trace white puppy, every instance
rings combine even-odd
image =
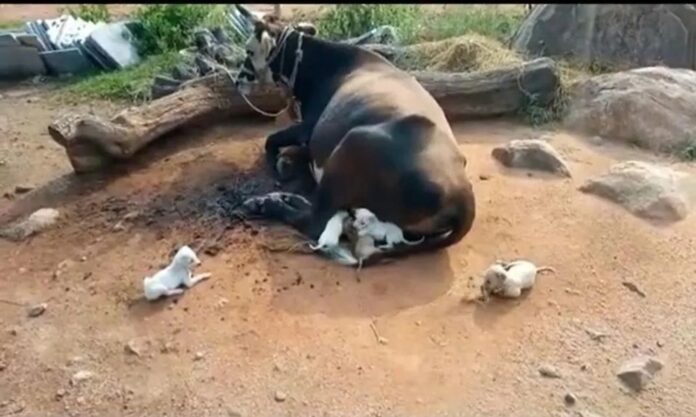
[[[482,292],[482,298],[487,301],[492,293],[507,298],[518,298],[524,290],[532,288],[535,283],[537,273],[541,271],[547,270],[555,272],[555,269],[547,266],[538,268],[531,262],[523,260],[517,260],[512,262],[497,261],[484,272],[484,282],[481,288]]]
[[[178,250],[170,264],[165,268],[159,271],[151,277],[144,278],[143,282],[145,297],[148,300],[152,301],[164,296],[169,296],[181,294],[185,291],[179,287],[183,285],[189,288],[210,277],[210,273],[199,274],[192,277],[192,270],[194,266],[202,264],[192,249],[187,246],[183,246]]]
[[[354,211],[354,219],[353,226],[357,231],[359,236],[370,236],[376,241],[386,241],[385,245],[376,246],[380,249],[391,249],[395,244],[402,243],[409,245],[414,245],[422,243],[425,237],[417,241],[410,241],[406,240],[400,227],[393,223],[379,221],[376,215],[369,210],[363,208],[359,208]]]
[[[341,210],[331,217],[327,223],[324,230],[320,236],[317,245],[309,245],[314,250],[331,248],[338,246],[340,238],[343,233],[343,221],[349,215],[347,211]]]

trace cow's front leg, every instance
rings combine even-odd
[[[262,196],[253,197],[246,200],[242,206],[242,211],[247,215],[279,221],[293,227],[303,233],[306,233],[312,214],[312,206],[310,202],[301,195],[284,192],[273,192]]]
[[[266,160],[273,171],[276,172],[276,164],[281,147],[282,148],[295,145],[296,146],[303,146],[307,143],[307,138],[305,126],[303,123],[298,123],[278,131],[268,136],[265,144]]]

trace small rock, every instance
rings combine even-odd
[[[378,338],[378,342],[383,345],[387,345],[389,342],[387,338],[379,336],[381,337]]]
[[[223,297],[218,300],[216,304],[218,308],[222,308],[223,307],[229,303],[229,301],[228,299]]]
[[[629,388],[636,392],[640,392],[644,387],[664,365],[661,361],[656,358],[648,356],[639,356],[624,362],[617,373],[618,378]]]
[[[576,396],[574,394],[570,393],[566,393],[564,397],[564,403],[568,406],[572,406],[576,404],[577,400]]]
[[[639,288],[636,284],[630,281],[626,280],[622,282],[622,285],[631,291],[637,294],[643,298],[647,297],[646,296],[646,293]]]
[[[47,308],[47,304],[45,303],[41,303],[30,307],[27,313],[29,317],[34,318],[38,317],[44,314]]]
[[[287,396],[284,392],[280,391],[276,391],[274,395],[274,399],[278,402],[283,402],[286,400]]]
[[[484,174],[480,174],[479,177],[480,180],[485,181],[490,179],[491,178],[490,175]]]
[[[81,370],[81,371],[76,372],[72,377],[70,381],[72,386],[78,385],[78,384],[94,377],[94,373],[90,371],[85,370]]]
[[[656,343],[657,347],[661,347],[660,348],[664,346],[664,342],[662,340],[658,340]]]
[[[29,192],[33,190],[34,188],[33,186],[27,185],[17,185],[15,188],[14,192],[17,194],[24,194]]]
[[[196,352],[194,357],[194,361],[199,361],[203,359],[204,357],[204,353],[199,351],[200,352]]]
[[[62,398],[66,395],[66,391],[64,389],[60,389],[56,392],[55,396],[57,400],[61,399]]]
[[[585,329],[586,334],[587,333],[591,340],[596,341],[603,341],[607,336],[608,338],[608,334],[591,329]]]
[[[127,342],[124,348],[127,353],[132,354],[139,357],[141,356],[141,351],[138,346],[135,340],[129,340],[131,341]]]
[[[7,364],[3,362],[0,362],[0,372],[4,371],[7,368]]]
[[[213,244],[208,246],[204,249],[204,253],[209,256],[213,257],[217,256],[217,255],[221,250],[220,246],[216,244]]]
[[[82,262],[86,262],[88,258],[86,257],[88,256],[83,256],[85,255],[81,256],[80,261]]]
[[[242,414],[238,411],[237,410],[232,408],[228,408],[227,411],[227,416],[230,417],[242,417]]]
[[[7,332],[12,336],[17,336],[19,332],[19,328],[15,326],[8,328]]]
[[[566,163],[555,149],[549,144],[543,140],[530,139],[526,140],[514,140],[505,145],[494,148],[491,153],[493,157],[506,167],[537,170],[549,172],[565,177],[571,177],[570,171]]]
[[[113,227],[112,230],[116,232],[124,231],[126,228],[122,221],[118,221]]]
[[[542,364],[538,369],[539,374],[544,377],[549,378],[561,378],[561,375],[557,368],[547,364]]]
[[[76,398],[76,400],[77,404],[82,405],[84,405],[86,401],[84,397],[80,396]]]

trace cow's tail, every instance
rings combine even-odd
[[[470,188],[456,195],[450,204],[450,212],[443,216],[442,225],[442,229],[447,231],[436,235],[426,236],[422,243],[415,245],[399,245],[390,250],[383,251],[375,254],[366,259],[362,263],[363,267],[376,264],[387,258],[396,258],[424,252],[439,250],[457,243],[471,230],[475,216],[475,199]]]

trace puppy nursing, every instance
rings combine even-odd
[[[358,268],[362,266],[363,261],[379,251],[392,249],[397,244],[415,245],[424,241],[424,237],[418,241],[412,241],[406,240],[400,227],[393,223],[380,221],[374,213],[364,208],[354,209],[352,217],[347,211],[340,210],[329,220],[316,245],[309,245],[314,250],[324,250],[338,247],[341,235],[346,234],[354,246],[353,251],[358,261]],[[376,245],[376,242],[385,242],[381,245]]]
[[[531,262],[523,260],[518,260],[511,262],[497,261],[488,268],[484,273],[484,281],[481,287],[482,297],[484,301],[488,300],[492,294],[507,298],[517,298],[521,295],[522,291],[532,288],[535,283],[537,273],[546,270],[555,272],[555,269],[551,267],[537,267]]]
[[[151,301],[155,300],[163,296],[169,296],[181,294],[185,291],[179,287],[183,286],[190,288],[202,281],[210,277],[210,273],[199,274],[195,276],[192,275],[192,270],[194,266],[202,264],[192,249],[187,246],[183,246],[178,250],[170,264],[165,268],[159,271],[151,277],[144,278],[143,282],[145,298]]]
[[[370,236],[376,241],[387,241],[384,245],[376,246],[380,249],[391,249],[396,244],[403,243],[409,245],[414,245],[422,243],[425,237],[417,241],[410,241],[406,240],[400,227],[393,223],[380,221],[374,213],[367,209],[361,208],[355,210],[355,218],[353,225],[358,232],[358,236]]]

